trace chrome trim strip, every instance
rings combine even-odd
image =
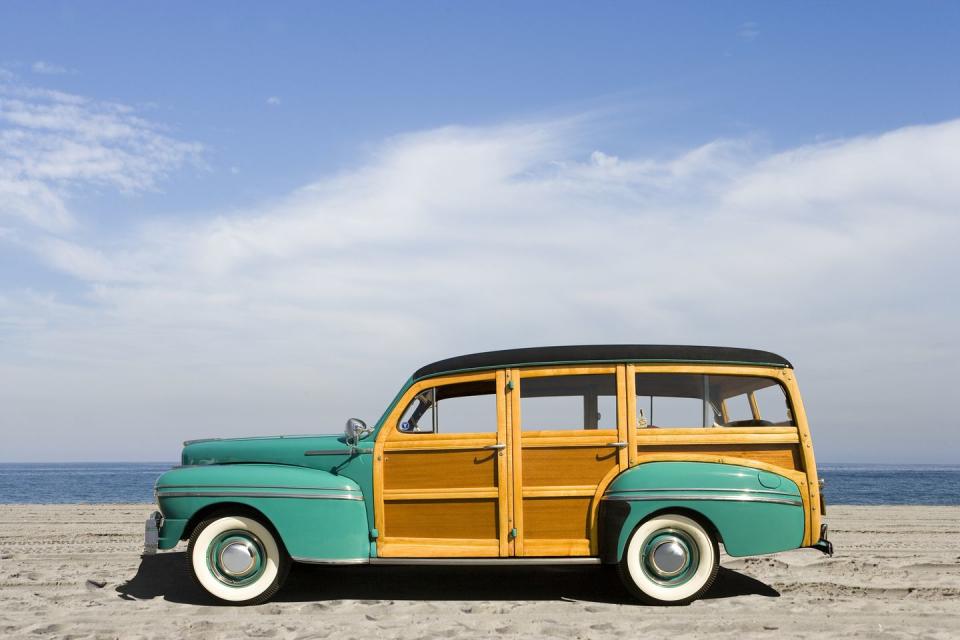
[[[241,490],[272,489],[300,490],[315,491],[329,491],[329,489],[320,487],[297,486],[283,485],[235,485],[225,484],[221,485],[215,484],[211,484],[206,488],[235,488]],[[198,487],[197,484],[167,484],[154,488],[158,491],[163,491],[167,489],[174,488],[181,489]],[[337,490],[345,492],[359,493],[358,490],[348,488]]]
[[[338,455],[349,455],[352,453],[349,449],[345,450],[341,449],[342,450],[308,450],[304,452],[304,456],[315,456]]]
[[[290,556],[293,561],[309,564],[326,565],[352,565],[369,564],[370,558],[333,559],[319,558],[313,558]]]
[[[759,502],[777,504],[784,504],[794,506],[802,506],[802,499],[790,499],[746,495],[736,496],[709,496],[687,495],[641,496],[606,495],[602,500],[619,501],[667,501],[671,500],[692,501],[725,501],[748,502]]]
[[[635,493],[662,492],[709,492],[742,493],[773,494],[788,497],[798,497],[798,495],[782,491],[769,489],[747,489],[692,487],[683,487],[681,488],[658,488],[626,489],[608,490],[608,494]]]
[[[466,565],[470,566],[489,565],[524,565],[528,566],[547,565],[596,565],[601,564],[601,559],[597,557],[547,557],[525,558],[506,558],[500,557],[478,558],[388,558],[376,557],[369,559],[369,564],[374,565]]]
[[[356,495],[334,494],[307,494],[285,493],[255,492],[234,492],[212,491],[188,492],[167,492],[158,494],[158,498],[179,497],[231,497],[254,498],[285,498],[308,499],[323,499],[346,500],[362,501],[363,497]]]

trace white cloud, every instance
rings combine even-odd
[[[24,85],[11,76],[0,77],[0,219],[14,217],[40,229],[63,230],[74,224],[69,204],[72,197],[88,189],[107,187],[129,192],[155,189],[160,180],[186,163],[199,161],[202,148],[199,144],[179,141],[165,133],[159,126],[140,117],[129,106],[91,100],[81,96]]]
[[[36,61],[31,65],[31,69],[34,73],[48,75],[58,75],[71,73],[71,71],[65,67],[44,61]]]
[[[936,457],[957,441],[950,430],[952,364],[960,355],[953,333],[958,319],[958,189],[960,120],[763,155],[747,141],[718,140],[667,159],[616,156],[599,150],[582,158],[579,143],[589,132],[572,120],[469,129],[451,127],[393,138],[357,169],[325,177],[279,200],[193,222],[154,224],[110,247],[56,237],[31,245],[46,265],[78,280],[85,293],[77,300],[15,290],[0,300],[0,318],[11,318],[0,343],[0,398],[14,435],[40,423],[55,436],[84,416],[85,442],[112,441],[117,456],[173,458],[178,440],[193,435],[336,430],[349,414],[373,420],[406,374],[425,361],[473,350],[552,343],[665,342],[744,345],[779,350],[797,362],[823,459],[864,457],[862,431],[891,435],[871,443],[874,458],[915,452],[916,459]],[[33,385],[58,390],[55,408],[30,401]],[[921,442],[899,430],[906,418],[925,435]],[[30,438],[13,435],[12,450],[28,451]],[[122,439],[128,425],[136,425],[137,438]]]
[[[277,106],[281,104],[281,100],[279,97],[275,96],[271,96],[267,98],[266,103],[271,106]]]

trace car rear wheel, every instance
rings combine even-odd
[[[694,519],[678,514],[662,514],[645,521],[636,528],[627,543],[619,568],[621,578],[628,590],[640,600],[648,603],[666,605],[679,605],[688,603],[702,596],[712,585],[717,575],[719,564],[719,551],[717,541],[706,528]]]
[[[284,549],[271,531],[263,524],[255,519],[242,515],[218,515],[203,521],[193,530],[188,547],[188,557],[193,575],[202,588],[218,599],[233,604],[258,604],[269,600],[281,587],[289,571],[290,561]]]

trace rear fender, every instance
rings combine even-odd
[[[734,556],[764,554],[796,548],[802,543],[805,525],[803,504],[798,486],[790,479],[775,473],[746,466],[720,463],[671,461],[644,463],[623,472],[608,485],[601,504],[599,518],[601,556],[605,562],[619,562],[631,534],[639,524],[655,515],[666,512],[685,513],[697,519],[718,536],[728,554]]]

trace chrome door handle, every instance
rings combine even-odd
[[[618,441],[618,442],[609,443],[609,444],[605,446],[617,448],[620,449],[625,448],[629,445],[627,442]]]
[[[506,448],[506,444],[500,443],[497,444],[489,445],[483,447],[483,449],[488,450],[501,450]]]

